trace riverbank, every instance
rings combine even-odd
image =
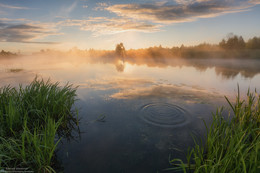
[[[35,78],[31,84],[25,87],[24,88],[21,84],[19,88],[15,88],[8,86],[0,88],[0,154],[0,170],[18,170],[38,172],[55,172],[54,168],[56,162],[55,154],[58,144],[62,137],[69,136],[74,127],[78,126],[77,111],[72,109],[73,105],[76,100],[76,88],[68,84],[62,87],[57,83],[53,83],[49,80],[45,82],[45,81]]]
[[[192,169],[195,173],[210,172],[224,173],[229,172],[260,172],[260,109],[260,97],[257,92],[252,93],[248,91],[247,96],[247,100],[241,100],[239,90],[236,101],[233,106],[227,98],[226,98],[235,116],[227,120],[222,117],[222,108],[216,111],[215,115],[213,115],[213,123],[209,126],[205,124],[207,130],[206,141],[204,145],[194,138],[195,146],[189,149],[186,156],[186,161],[178,159],[173,159],[169,162],[175,167],[166,170],[182,170],[184,173]]]

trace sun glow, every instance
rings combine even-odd
[[[128,73],[129,74],[133,72],[135,70],[136,66],[134,65],[132,65],[126,62],[125,64],[124,62],[124,67],[125,65],[124,69],[124,73]]]

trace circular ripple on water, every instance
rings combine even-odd
[[[191,117],[189,113],[184,109],[179,106],[171,104],[165,103],[150,103],[145,105],[144,105],[140,108],[141,114],[141,118],[146,122],[157,126],[166,127],[181,127],[189,123],[191,119]]]

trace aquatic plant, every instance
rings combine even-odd
[[[18,89],[13,87],[7,86],[0,89],[0,169],[9,168],[26,168],[38,172],[54,172],[52,161],[55,159],[55,150],[62,136],[68,136],[73,126],[78,126],[77,111],[72,111],[72,108],[76,99],[76,88],[68,84],[61,88],[58,83],[51,83],[50,81],[38,80],[36,77],[31,84],[25,87],[24,88],[21,84]]]
[[[260,172],[260,97],[257,92],[253,93],[248,90],[247,96],[247,100],[241,100],[238,88],[238,93],[235,104],[233,106],[227,97],[226,99],[235,115],[230,119],[224,119],[222,115],[223,108],[216,111],[216,114],[213,115],[213,121],[209,128],[205,125],[207,129],[206,141],[204,145],[199,144],[195,139],[195,146],[189,149],[186,156],[187,161],[186,163],[179,159],[173,159],[169,162],[175,167],[166,170],[181,170],[184,172],[190,172],[188,171],[203,173],[214,172],[218,173],[243,172]]]

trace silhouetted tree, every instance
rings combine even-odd
[[[220,47],[222,48],[226,48],[226,41],[227,40],[223,39],[222,40],[219,44]]]
[[[243,49],[246,47],[246,44],[242,36],[240,36],[238,40],[238,47],[236,48]]]
[[[247,48],[250,49],[260,49],[260,37],[254,37],[251,39],[249,39],[246,45]]]
[[[126,51],[125,52],[125,48],[123,44],[124,43],[119,43],[118,45],[117,43],[115,50],[115,54],[120,57],[125,57]]]
[[[2,50],[0,53],[0,56],[14,56],[18,54],[7,51]]]
[[[219,46],[225,49],[244,49],[246,46],[246,44],[242,36],[238,37],[237,35],[230,35],[228,39],[227,38],[227,42],[224,38],[219,44]]]

